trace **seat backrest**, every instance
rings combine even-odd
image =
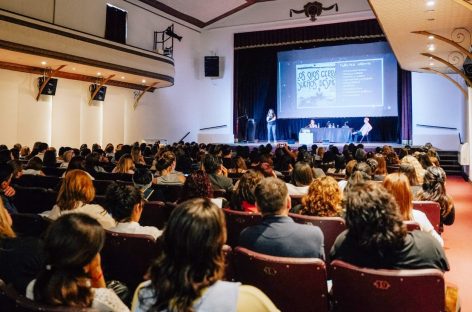
[[[321,259],[313,258],[291,258],[270,256],[254,252],[242,247],[238,247],[233,251],[233,255],[235,274],[235,279],[245,284],[253,285],[263,291],[274,303],[281,311],[289,311],[294,312],[301,311],[305,312],[310,311],[328,311],[328,298],[326,268],[324,263]]]
[[[262,220],[261,214],[257,213],[246,212],[233,210],[225,208],[223,209],[225,216],[226,220],[227,234],[227,244],[233,247],[237,246],[239,239],[240,233],[247,227],[255,225],[260,224]]]
[[[120,173],[97,172],[96,172],[93,175],[96,180],[110,180],[115,181],[117,180],[129,182],[132,181],[132,174]]]
[[[62,179],[56,176],[49,176],[29,175],[24,175],[17,179],[13,182],[14,184],[26,187],[41,187],[47,189],[49,189],[58,190],[60,186]]]
[[[106,230],[106,237],[104,246],[101,252],[101,256],[105,279],[108,280],[117,280],[126,284],[129,288],[131,292],[145,279],[143,277],[152,262],[158,255],[158,246],[155,241],[151,236],[139,234],[132,234],[118,233]]]
[[[441,233],[440,226],[440,207],[439,203],[431,201],[413,201],[413,209],[419,210],[425,213],[428,219],[431,223],[436,231],[436,232]]]
[[[291,207],[295,207],[295,206],[303,204],[302,203],[302,201],[303,195],[290,195],[291,203]]]
[[[16,214],[11,214],[12,220],[13,229],[16,234],[23,236],[30,236],[39,237],[45,232],[49,225],[50,225],[51,221],[45,218],[44,218],[37,214],[25,213],[14,213]]]
[[[105,195],[107,189],[109,185],[113,183],[115,181],[109,180],[98,180],[96,179],[92,181],[95,189],[95,194],[98,195]]]
[[[50,167],[43,167],[42,170],[45,175],[48,176],[62,177],[62,176],[66,170],[66,168]]]
[[[98,312],[98,310],[91,308],[80,308],[60,306],[54,306],[38,303],[27,298],[23,295],[17,293],[15,289],[11,285],[7,286],[1,279],[0,282],[0,311],[30,312],[48,311],[49,312]]]
[[[160,229],[163,229],[167,222],[169,218],[171,213],[176,206],[174,203],[166,203],[158,201],[147,202],[144,206],[140,221],[140,224],[144,226],[154,226]]]
[[[338,217],[323,217],[311,216],[289,213],[289,216],[297,223],[313,225],[320,227],[323,233],[324,237],[324,246],[326,259],[328,259],[329,254],[332,247],[338,235],[343,232],[346,228],[345,219]]]
[[[421,230],[420,224],[415,221],[403,221],[403,222],[406,226],[408,231]]]
[[[334,311],[384,311],[388,312],[401,311],[420,311],[424,312],[445,311],[445,287],[443,273],[436,269],[398,270],[372,269],[361,268],[338,260],[331,262],[333,286]]]
[[[182,195],[183,188],[183,184],[158,184],[152,186],[154,190],[149,199],[151,201],[176,202],[181,199]]]
[[[40,213],[52,209],[56,201],[57,197],[57,193],[53,191],[48,190],[44,188],[36,187],[26,187],[14,185],[16,193],[13,202],[19,213]]]

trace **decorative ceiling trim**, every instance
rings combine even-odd
[[[137,0],[139,1],[181,20],[182,20],[200,28],[203,28],[212,24],[224,18],[234,14],[256,3],[262,2],[275,1],[273,0],[245,0],[247,2],[235,8],[212,19],[206,22],[200,20],[192,16],[188,15],[176,10],[171,7],[166,5],[159,1],[155,0]]]
[[[460,70],[456,67],[447,61],[439,57],[429,53],[421,53],[421,55],[434,59],[442,63],[458,74],[465,80],[468,85],[472,85],[472,81]]]
[[[17,64],[5,62],[0,62],[0,69],[2,69],[32,74],[43,75],[44,73],[44,68],[37,67]],[[72,73],[59,71],[52,75],[55,77],[74,80],[96,83],[97,81],[97,76],[90,76]],[[136,90],[146,90],[147,86],[120,81],[114,80],[110,80],[105,84],[112,86],[120,87],[125,88]],[[156,88],[152,88],[145,91],[153,92]]]
[[[472,0],[453,0],[456,2],[466,7],[467,9],[472,10]]]
[[[434,36],[435,39],[445,42],[459,50],[459,51],[463,53],[470,58],[472,58],[472,53],[471,53],[466,49],[456,42],[454,41],[439,35],[433,33],[428,31],[412,31],[412,33],[421,35],[426,36]]]
[[[462,92],[466,99],[468,98],[468,94],[466,90],[456,81],[449,76],[441,72],[436,70],[429,67],[423,67],[422,70],[428,71],[441,76],[444,78],[445,78],[451,82]]]

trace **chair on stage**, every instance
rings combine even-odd
[[[387,312],[402,311],[445,311],[445,283],[443,274],[440,270],[434,269],[394,270],[361,268],[339,260],[331,262],[333,286],[332,291],[333,299],[333,311],[349,312],[364,311],[383,311]]]
[[[255,286],[264,292],[274,303],[281,311],[289,311],[293,312],[304,311],[329,311],[326,268],[323,260],[316,258],[302,258],[280,257],[272,256],[259,253],[240,247],[236,247],[233,252],[233,257],[235,273],[235,280],[247,284]]]

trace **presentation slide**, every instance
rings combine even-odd
[[[278,52],[278,101],[277,112],[278,118],[295,118],[360,117],[368,116],[373,117],[398,116],[397,89],[397,61],[387,42],[378,42],[374,43],[333,46],[310,49]]]

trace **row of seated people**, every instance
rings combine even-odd
[[[151,280],[138,287],[133,303],[133,311],[146,311],[154,305],[160,309],[171,308],[182,311],[192,306],[196,309],[225,310],[230,307],[243,311],[259,311],[256,306],[262,311],[276,311],[275,307],[265,295],[253,287],[241,286],[237,283],[219,282],[223,275],[223,263],[222,248],[225,241],[224,217],[222,211],[208,201],[201,199],[186,202],[174,209],[162,236],[161,256],[150,270]],[[407,232],[402,224],[395,198],[377,183],[368,182],[354,185],[346,192],[344,206],[348,229],[337,238],[328,260],[339,259],[363,267],[399,269],[434,268],[444,271],[449,269],[442,247],[429,235],[420,231]],[[99,251],[104,242],[98,222],[79,214],[67,214],[61,217],[49,229],[45,239],[46,264],[35,280],[29,284],[27,296],[46,304],[57,303],[67,305],[77,304],[90,305],[101,310],[127,311],[127,309],[114,294],[105,289]],[[290,208],[290,200],[286,186],[282,181],[274,178],[267,178],[258,183],[255,189],[256,202],[263,216],[263,222],[242,232],[238,245],[257,252],[277,256],[327,259],[323,247],[323,234],[319,228],[294,223],[287,215]],[[56,275],[65,274],[64,270],[70,269],[75,265],[83,269],[80,277],[91,281],[80,285],[89,294],[87,300],[73,296],[61,297],[61,292],[44,291]],[[69,285],[59,283],[51,286],[65,291]],[[285,310],[288,306],[276,298],[270,298]],[[192,272],[190,276],[178,272]],[[334,283],[334,293],[336,298],[336,282]],[[184,280],[175,280],[181,275]],[[188,288],[195,290],[189,293]]]

